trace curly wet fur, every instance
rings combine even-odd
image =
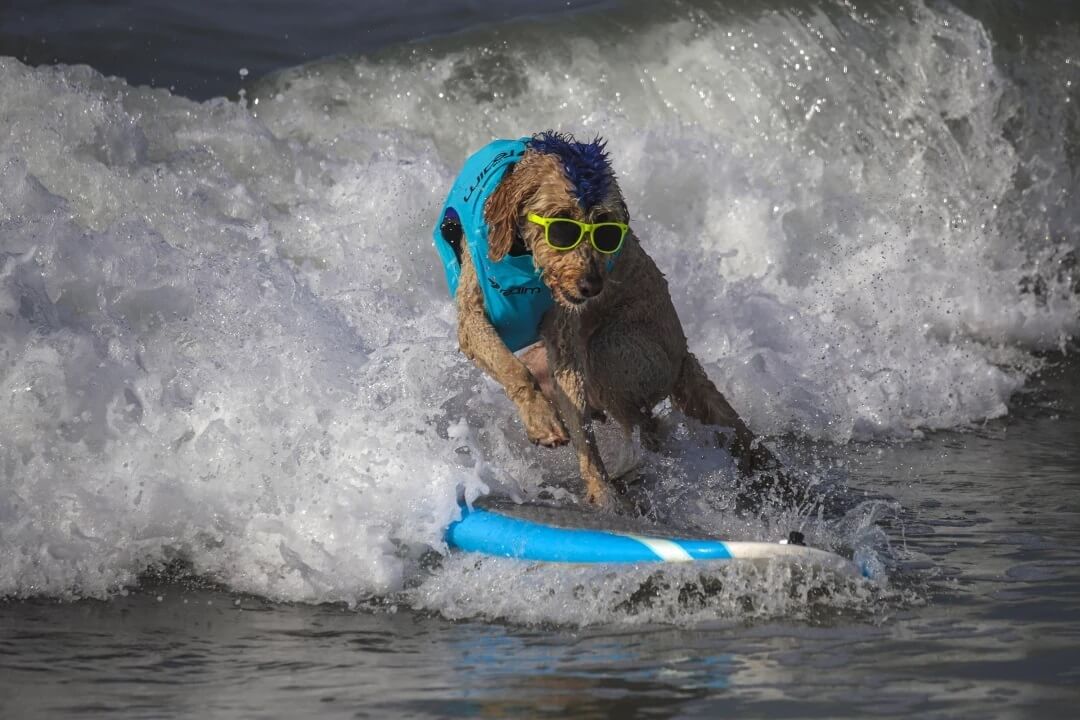
[[[732,447],[745,469],[771,459],[763,448],[755,448],[754,436],[706,375],[698,360],[688,351],[686,338],[671,300],[666,279],[631,230],[614,264],[585,241],[572,251],[556,251],[544,242],[542,227],[526,220],[527,213],[550,217],[566,217],[586,222],[609,221],[630,222],[614,173],[606,178],[605,191],[594,204],[584,207],[558,156],[531,148],[501,182],[485,205],[491,260],[502,259],[518,236],[523,240],[557,302],[545,317],[540,333],[546,350],[550,382],[547,397],[525,363],[506,348],[486,317],[471,258],[466,250],[457,294],[459,346],[471,360],[501,384],[518,409],[530,440],[549,447],[573,442],[589,502],[608,504],[612,487],[592,433],[592,418],[603,414],[615,420],[627,434],[638,428],[645,446],[656,446],[653,407],[667,396],[684,413],[705,423],[734,428],[736,440]],[[537,368],[535,353],[530,364]]]

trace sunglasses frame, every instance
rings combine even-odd
[[[544,227],[544,239],[549,246],[558,251],[569,251],[578,247],[587,233],[590,243],[594,249],[603,254],[610,255],[618,253],[622,246],[629,228],[628,224],[615,222],[585,223],[567,218],[550,218],[537,215],[530,212],[526,217],[529,221]],[[549,238],[550,225],[556,222],[567,222],[578,226],[581,231],[577,240],[571,245],[567,247],[560,247],[552,244]],[[597,246],[594,233],[596,229],[603,226],[616,226],[621,232],[618,245],[612,250],[604,250]]]

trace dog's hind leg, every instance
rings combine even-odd
[[[741,469],[745,472],[761,469],[769,469],[777,467],[777,462],[770,451],[757,441],[752,432],[708,377],[696,357],[688,351],[681,365],[671,396],[674,405],[685,414],[705,424],[729,427],[735,430],[735,439],[730,448],[731,453],[738,458]]]

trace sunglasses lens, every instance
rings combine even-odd
[[[620,226],[612,224],[603,224],[596,226],[593,235],[596,249],[605,253],[614,253],[619,247],[623,239],[623,230]]]
[[[548,241],[550,245],[557,249],[568,249],[573,247],[578,241],[583,231],[580,226],[572,222],[564,220],[553,220],[548,227]]]

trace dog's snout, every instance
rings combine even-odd
[[[578,289],[581,295],[586,298],[591,298],[599,295],[603,288],[603,279],[597,274],[589,274],[580,278],[577,283]]]

